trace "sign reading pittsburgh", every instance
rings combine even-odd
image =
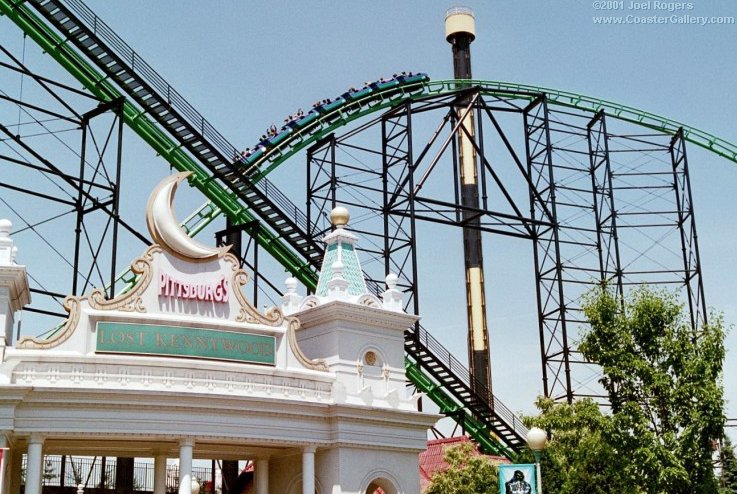
[[[98,322],[96,352],[176,356],[205,359],[224,360],[271,365],[275,365],[275,337],[267,335],[246,334],[226,331],[173,326],[107,322]]]

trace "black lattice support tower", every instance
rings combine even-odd
[[[110,254],[110,277],[107,285],[106,296],[111,299],[115,294],[116,269],[118,233],[120,221],[120,179],[122,159],[123,113],[122,99],[108,103],[102,104],[82,116],[82,142],[79,172],[79,185],[77,190],[74,266],[72,294],[77,295],[83,293],[92,288],[91,281],[94,271],[98,272],[99,281],[104,281],[105,277],[99,270],[98,261],[106,237],[109,233],[111,237]],[[85,223],[88,216],[100,210],[107,215],[105,228],[100,236],[94,237],[88,233]],[[101,141],[96,138],[92,125],[94,119],[106,113],[112,113],[114,117]],[[80,269],[80,260],[84,244],[89,250],[92,262],[85,274]],[[112,176],[106,169],[106,157],[113,154],[114,168]],[[90,193],[96,188],[109,193],[107,197],[100,198]],[[86,179],[85,171],[89,164],[93,166],[92,174]]]
[[[386,272],[393,272],[399,276],[398,288],[405,293],[405,308],[415,314],[419,314],[419,297],[417,291],[417,270],[415,194],[416,182],[412,145],[412,105],[406,104],[396,111],[387,113],[381,120],[382,145],[383,222],[384,234],[384,267]]]
[[[674,188],[678,214],[678,223],[683,261],[683,280],[689,311],[691,324],[695,331],[700,325],[707,323],[704,290],[701,273],[701,267],[694,214],[685,142],[682,129],[680,129],[670,142],[670,152],[673,168]]]
[[[570,373],[570,346],[567,333],[567,316],[563,288],[563,268],[560,254],[559,227],[556,215],[556,187],[553,171],[548,111],[545,97],[541,95],[526,108],[524,114],[528,172],[531,179],[530,194],[530,212],[532,219],[542,219],[549,223],[545,226],[536,226],[533,240],[534,246],[534,257],[537,292],[539,327],[544,392],[546,396],[565,396],[569,402],[573,397]]]
[[[329,231],[329,215],[332,209],[337,206],[337,184],[338,178],[336,172],[336,148],[335,135],[331,134],[325,138],[319,141],[315,145],[308,149],[307,156],[307,206],[308,234],[314,239],[318,239]]]
[[[16,75],[27,81],[25,95],[11,98],[5,88],[2,104],[15,109],[20,118],[16,126],[4,119],[0,126],[0,140],[4,145],[0,161],[13,168],[13,172],[4,174],[0,182],[0,188],[9,192],[3,199],[20,221],[15,230],[16,235],[35,235],[67,265],[71,273],[62,280],[53,280],[53,286],[35,279],[32,284],[33,302],[25,311],[49,316],[67,317],[60,309],[65,294],[81,295],[94,287],[106,287],[106,296],[110,297],[115,291],[119,231],[121,227],[144,243],[149,241],[120,217],[120,180],[122,157],[122,101],[101,102],[90,95],[60,81],[48,78],[35,71],[5,48],[0,47],[7,62],[0,62],[7,83]],[[72,233],[56,241],[49,233],[68,228]],[[53,225],[53,230],[44,230],[46,224]]]
[[[616,224],[616,213],[612,183],[612,171],[610,161],[605,113],[601,111],[587,124],[587,137],[589,149],[590,169],[593,197],[593,207],[596,226],[596,246],[599,262],[599,278],[601,282],[615,289],[619,296],[623,298],[623,284]]]

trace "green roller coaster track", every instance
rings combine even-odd
[[[123,106],[122,116],[126,124],[177,170],[195,172],[189,183],[201,191],[210,200],[184,220],[183,225],[190,235],[195,235],[222,213],[237,224],[253,221],[256,217],[238,202],[237,197],[220,184],[140,109],[128,99],[51,28],[42,21],[24,4],[10,0],[0,0],[0,13],[6,15],[93,94],[102,101],[121,101]],[[409,85],[397,92],[396,88],[372,93],[363,99],[343,105],[317,119],[310,132],[296,131],[251,165],[248,171],[255,181],[265,176],[298,152],[339,128],[359,118],[406,103],[434,96],[452,95],[460,90],[461,84],[455,80],[438,80]],[[548,103],[594,113],[601,111],[614,118],[674,135],[681,128],[686,140],[737,164],[737,146],[725,140],[675,121],[630,107],[599,99],[543,87],[493,81],[473,80],[462,82],[465,88],[472,86],[484,94],[532,100],[544,95]],[[443,413],[453,416],[479,443],[486,451],[508,456],[512,454],[495,436],[461,406],[439,385],[423,372],[418,364],[406,358],[407,377],[436,404]],[[274,258],[310,289],[315,290],[318,273],[273,232],[261,227],[257,240]],[[126,284],[135,281],[127,271],[119,276]]]
[[[514,457],[514,452],[503,445],[501,441],[478,420],[449,396],[447,392],[422,370],[421,366],[413,362],[409,358],[405,358],[405,372],[407,377],[417,388],[428,396],[439,409],[440,413],[451,416],[470,436],[474,438],[485,452],[502,456],[510,459]]]
[[[197,163],[186,153],[140,110],[127,100],[98,72],[77,53],[57,34],[47,26],[24,5],[15,5],[8,0],[0,0],[0,11],[11,19],[47,53],[51,56],[100,100],[105,101],[121,100],[124,104],[122,117],[127,125],[178,171],[192,171],[193,175],[188,182],[200,191],[211,201],[188,218],[197,220],[192,229],[192,233],[199,231],[222,212],[238,224],[254,221],[255,217],[240,204],[236,197],[219,184]],[[291,272],[308,286],[315,285],[316,274],[312,268],[308,266],[272,232],[262,227],[258,235],[258,243],[282,264],[289,267]]]
[[[129,101],[63,39],[23,5],[16,5],[10,0],[0,0],[0,11],[6,15],[91,92],[105,102],[124,98],[124,121],[177,170],[195,172],[189,183],[200,190],[210,200],[186,219],[183,227],[194,234],[199,232],[222,212],[238,225],[256,219],[231,193],[185,152],[139,109]],[[472,80],[463,82],[462,87],[474,86],[483,94],[502,96],[513,94],[515,98],[531,100],[544,95],[548,103],[594,113],[601,111],[615,118],[674,135],[681,128],[686,140],[737,164],[737,146],[723,139],[673,120],[627,106],[578,94],[543,87],[495,81]],[[409,85],[397,93],[395,88],[373,92],[362,99],[342,106],[318,118],[315,123],[316,130],[309,133],[298,131],[293,133],[250,166],[248,171],[255,181],[265,176],[301,150],[350,122],[404,103],[433,96],[451,95],[460,91],[461,84],[455,80],[438,80]],[[318,274],[272,232],[262,227],[257,240],[273,257],[310,289],[315,289]]]

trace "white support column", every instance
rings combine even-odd
[[[43,461],[43,447],[44,437],[37,435],[33,435],[29,438],[28,445],[27,460],[25,494],[41,494],[41,480]]]
[[[192,465],[194,441],[193,439],[184,439],[180,441],[179,470],[179,494],[192,494]]]
[[[257,458],[255,465],[255,481],[256,485],[255,494],[268,494],[269,490],[269,461],[268,456],[264,458]]]
[[[157,453],[154,460],[154,486],[153,494],[165,494],[166,490],[166,476],[167,456],[161,453]]]
[[[315,455],[316,447],[312,445],[303,448],[302,462],[303,472],[302,485],[303,487],[302,494],[315,494]]]

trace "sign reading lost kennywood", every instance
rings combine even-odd
[[[193,323],[202,316],[228,317],[231,301],[231,277],[239,287],[238,275],[246,274],[236,269],[237,261],[227,254],[229,247],[209,247],[193,240],[179,226],[171,208],[177,186],[188,174],[180,173],[166,178],[153,190],[147,206],[147,225],[152,236],[166,253],[150,252],[150,272],[144,275],[146,286],[142,293],[149,303],[155,299],[161,311],[181,315],[181,321]],[[97,325],[96,352],[176,356],[237,361],[275,365],[275,336],[180,325],[100,321]],[[242,313],[235,320],[242,320],[249,305],[238,291]],[[251,311],[251,320],[258,319],[258,314]]]
[[[229,247],[216,248],[204,245],[190,238],[179,225],[171,209],[177,185],[190,174],[179,173],[164,179],[153,191],[147,206],[147,222],[150,233],[156,242],[130,265],[137,279],[126,292],[112,299],[106,299],[103,290],[95,290],[87,297],[66,297],[65,307],[70,313],[65,325],[49,339],[25,338],[18,343],[20,348],[47,348],[56,347],[89,353],[192,358],[266,365],[297,365],[318,370],[327,370],[325,362],[308,360],[297,347],[295,331],[299,324],[296,319],[284,317],[277,308],[260,313],[243,295],[242,288],[249,276],[240,268],[237,258],[227,252]]]
[[[69,296],[64,301],[64,308],[70,313],[66,321],[50,338],[23,338],[18,343],[18,348],[41,349],[57,348],[66,351],[109,355],[112,362],[119,361],[121,355],[170,357],[223,361],[274,366],[294,366],[326,372],[328,368],[324,361],[308,359],[299,348],[295,331],[299,326],[297,319],[284,316],[278,308],[272,308],[262,313],[245,298],[241,287],[248,282],[248,274],[241,269],[237,257],[228,253],[229,247],[209,247],[190,238],[179,225],[172,210],[176,188],[190,173],[176,173],[162,180],[151,194],[146,210],[146,222],[155,243],[130,264],[136,280],[121,294],[111,299],[106,298],[104,289],[96,289],[85,297]],[[128,364],[136,365],[133,359],[125,359]]]
[[[109,353],[130,353],[160,355],[169,355],[239,361],[274,365],[275,347],[275,337],[267,335],[260,335],[184,327],[156,325],[144,325],[109,322],[99,322],[97,326],[97,351]]]

